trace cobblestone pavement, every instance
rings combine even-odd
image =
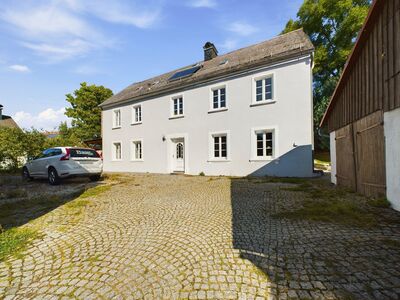
[[[160,175],[135,175],[106,192],[90,200],[81,217],[77,219],[61,207],[34,221],[42,225],[43,237],[32,244],[22,258],[11,258],[0,264],[0,298],[11,299],[59,299],[237,299],[294,298],[339,299],[348,298],[371,299],[400,298],[400,250],[397,244],[384,243],[385,238],[400,240],[400,222],[371,229],[363,229],[337,225],[280,219],[272,216],[275,211],[302,194],[282,190],[279,183],[253,183],[243,179],[195,177]]]

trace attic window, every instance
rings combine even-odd
[[[228,59],[226,59],[222,61],[218,64],[220,65],[224,65],[228,63],[229,62]]]
[[[168,79],[171,81],[177,80],[179,79],[192,76],[195,73],[202,67],[200,66],[196,66],[180,71],[177,72]]]

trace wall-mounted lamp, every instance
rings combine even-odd
[[[297,145],[294,141],[293,146],[293,147],[297,147]]]

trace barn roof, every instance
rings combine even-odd
[[[339,97],[340,93],[344,87],[347,79],[349,76],[354,66],[357,61],[363,47],[379,15],[381,9],[383,8],[385,0],[374,0],[369,11],[363,26],[359,33],[355,44],[351,53],[348,58],[342,73],[331,98],[328,106],[320,123],[320,127],[325,125],[336,102]]]

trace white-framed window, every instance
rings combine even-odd
[[[211,106],[210,104],[211,110],[221,110],[226,109],[227,105],[226,88],[226,86],[222,86],[220,87],[212,88],[211,91],[212,96],[211,97]]]
[[[222,132],[216,132],[210,133],[209,152],[209,160],[212,161],[228,161],[230,158],[230,148],[229,131],[226,131]]]
[[[136,161],[142,161],[143,159],[143,145],[142,140],[134,140],[133,142],[132,140],[131,155],[131,160]]]
[[[113,142],[112,145],[112,156],[113,160],[122,160],[122,143],[120,142]]]
[[[274,76],[271,74],[263,76],[254,78],[254,82],[253,87],[254,90],[253,103],[256,104],[272,102],[275,100],[274,97]]]
[[[183,96],[176,96],[178,97],[173,97],[171,103],[171,116],[174,117],[179,117],[184,115],[184,109]]]
[[[118,109],[113,111],[113,128],[120,128],[121,126],[121,113],[120,109]]]
[[[257,157],[273,157],[273,131],[258,131],[260,132],[256,132],[256,153]]]
[[[142,107],[141,105],[137,105],[133,107],[132,112],[132,124],[140,124],[142,121]]]
[[[253,128],[251,132],[252,135],[251,140],[252,155],[251,160],[272,160],[278,157],[277,136],[277,127],[265,127],[263,128]]]

